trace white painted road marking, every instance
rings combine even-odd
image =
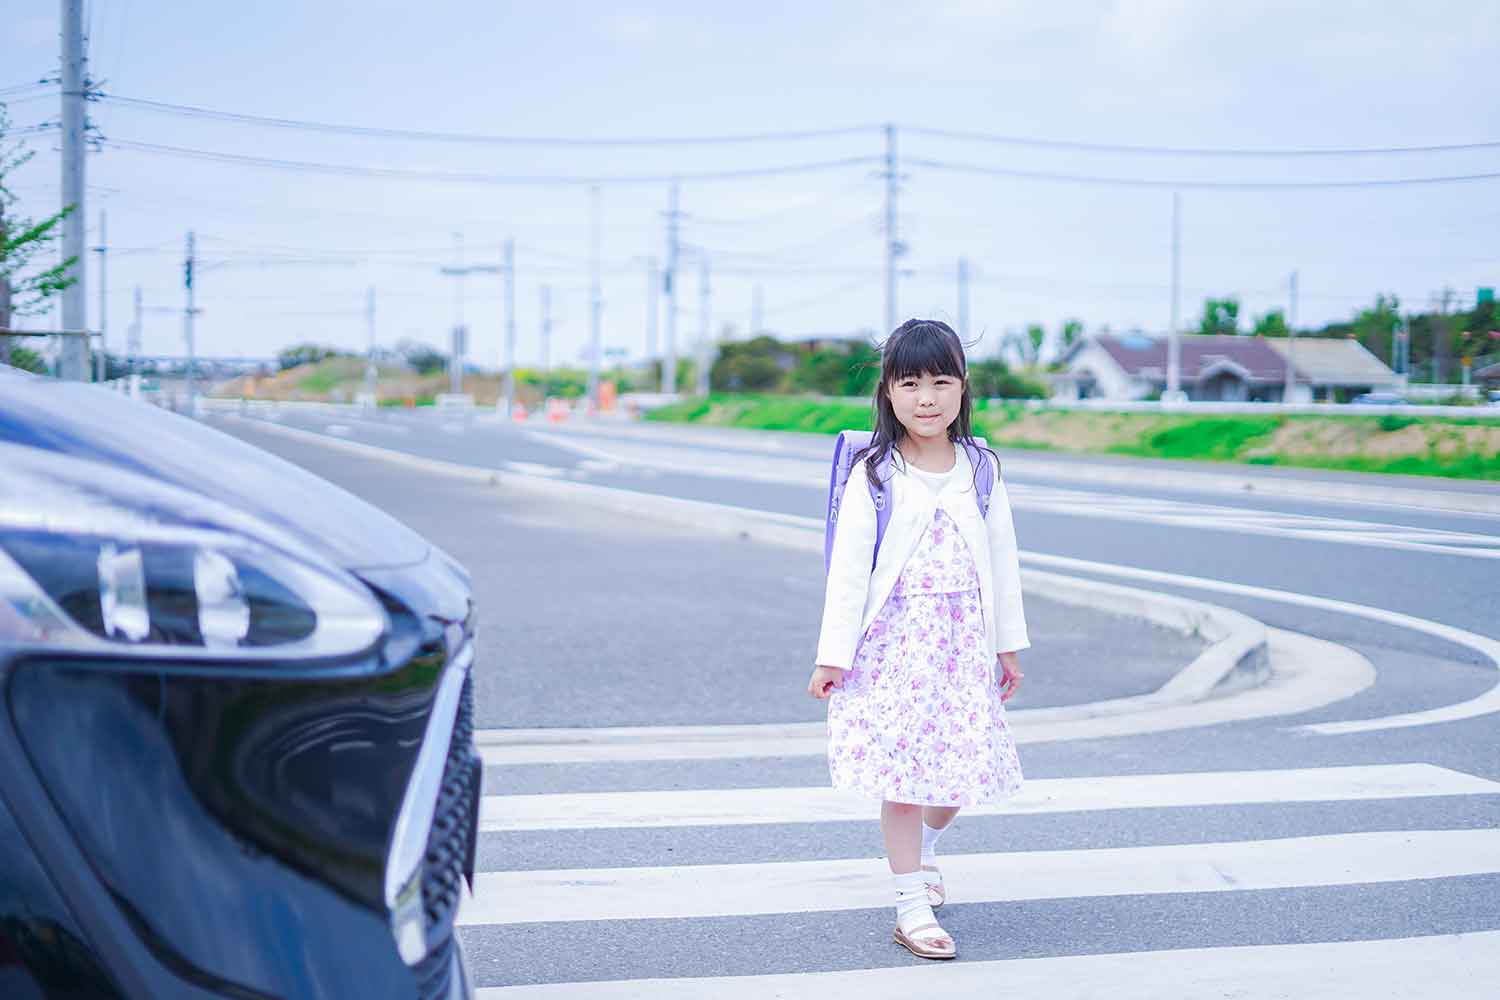
[[[1202,893],[1392,882],[1500,873],[1500,829],[1379,831],[1259,840],[1077,850],[1007,852],[943,855],[943,874],[953,888],[950,903],[969,903],[1148,894]],[[889,907],[890,875],[883,857],[821,861],[482,873],[476,876],[473,903],[461,913],[460,924],[689,918],[820,912]]]
[[[1265,770],[1135,774],[1026,780],[1019,794],[1005,803],[965,808],[964,816],[1002,815],[1258,803],[1323,802],[1477,794],[1500,795],[1500,782],[1424,763],[1406,763]],[[878,805],[863,796],[826,787],[714,789],[484,796],[481,808],[481,829],[487,832],[583,829],[867,821],[878,818]]]
[[[1089,704],[1043,708],[1007,710],[1006,718],[1016,742],[1026,744],[1141,734],[1298,713],[1318,708],[1366,688],[1374,682],[1376,672],[1365,657],[1341,645],[1277,629],[1267,629],[1271,679],[1255,687],[1192,703],[1143,708],[1124,714],[1092,715]],[[794,724],[542,730],[481,730],[475,733],[477,747],[486,765],[499,765],[824,756],[828,744],[824,722]]]

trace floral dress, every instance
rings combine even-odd
[[[997,683],[996,665],[987,657],[979,578],[968,547],[952,519],[939,506],[882,609],[864,633],[842,687],[833,689],[828,705],[829,765],[833,787],[891,801],[935,806],[973,806],[1008,798],[1018,793],[1024,780]]]

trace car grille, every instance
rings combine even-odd
[[[446,997],[451,964],[449,958],[454,947],[453,926],[461,897],[462,879],[472,875],[474,851],[474,825],[482,778],[482,762],[473,747],[473,711],[472,678],[466,679],[463,685],[446,764],[425,854],[422,890],[429,954],[415,969],[423,997]]]

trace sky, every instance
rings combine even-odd
[[[787,338],[884,329],[884,123],[895,124],[899,167],[900,315],[959,319],[958,260],[968,260],[972,353],[994,354],[1007,330],[1080,318],[1088,328],[1163,330],[1169,325],[1173,187],[1180,191],[1182,318],[1190,324],[1207,296],[1238,296],[1246,317],[1288,306],[1289,274],[1298,272],[1301,327],[1348,317],[1382,291],[1419,310],[1447,286],[1461,305],[1500,280],[1500,178],[1403,186],[1257,189],[1202,186],[1500,175],[1500,3],[1452,0],[1292,3],[1275,0],[941,0],[918,4],[507,3],[458,0],[227,4],[93,0],[86,4],[90,73],[106,96],[89,107],[102,146],[88,156],[89,246],[107,213],[107,332],[120,352],[139,286],[146,354],[182,354],[183,242],[192,230],[199,246],[197,350],[201,355],[267,357],[296,342],[365,349],[367,290],[375,289],[375,341],[387,348],[406,338],[444,348],[459,311],[449,265],[499,265],[505,241],[514,240],[517,362],[539,362],[542,285],[551,292],[554,363],[584,358],[590,327],[591,178],[598,180],[603,340],[607,348],[636,359],[648,352],[649,261],[665,259],[669,176],[682,176],[677,318],[679,350],[690,353],[702,329],[744,337],[759,295],[765,328]],[[55,85],[24,88],[58,72],[58,3],[7,0],[0,92],[17,127],[58,119]],[[283,128],[157,111],[110,99],[131,98],[254,116],[455,135],[570,140],[554,143],[432,141]],[[499,366],[505,325],[502,278],[481,272],[462,282],[471,363]],[[10,180],[24,213],[38,217],[60,207],[58,138],[46,133],[25,140],[36,156]],[[951,137],[944,131],[1065,143],[1219,151],[1314,150],[1498,143],[1488,148],[1361,155],[1256,156],[1126,152]],[[575,140],[766,136],[754,141],[601,146]],[[143,144],[282,163],[227,162],[139,147]],[[90,254],[88,303],[98,324],[98,254]],[[309,163],[387,172],[342,175],[296,165]],[[807,167],[731,178],[725,172]]]

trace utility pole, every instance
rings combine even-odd
[[[888,124],[884,126],[886,144],[884,177],[886,181],[885,194],[886,275],[885,316],[885,330],[887,334],[896,328],[898,311],[897,258],[905,251],[898,237],[898,219],[897,202],[899,178],[897,163],[897,138],[895,125]]]
[[[375,356],[376,326],[376,289],[372,286],[367,289],[366,313],[367,331],[367,364],[365,374],[365,389],[372,406],[376,404],[376,392],[377,370]]]
[[[679,203],[680,185],[675,180],[670,186],[669,205],[667,216],[667,239],[666,262],[663,278],[663,289],[666,299],[665,350],[661,380],[661,392],[668,395],[676,393],[677,344],[676,338],[677,303],[676,290],[676,273],[679,261]]]
[[[646,291],[646,358],[648,366],[655,366],[658,361],[659,305],[661,287],[661,279],[658,259],[652,255],[646,259],[647,274]]]
[[[752,289],[750,332],[752,338],[759,335],[764,329],[764,288],[760,283],[756,283]]]
[[[588,398],[595,414],[600,410],[599,385],[602,360],[602,294],[601,271],[602,214],[601,193],[599,185],[591,185],[590,190],[590,364],[588,384]]]
[[[958,333],[961,341],[967,343],[969,336],[970,310],[969,289],[969,260],[965,257],[959,257],[957,266],[958,300],[957,309]]]
[[[133,293],[133,318],[127,333],[127,367],[131,374],[136,374],[137,360],[142,351],[143,319],[142,291],[140,286],[135,286]]]
[[[107,336],[107,253],[108,249],[107,232],[107,214],[101,210],[99,227],[99,246],[95,249],[99,256],[99,291],[98,295],[99,331],[98,349],[96,354],[95,375],[94,379],[97,383],[105,381],[107,369],[106,360]]]
[[[707,255],[699,252],[699,343],[697,373],[697,395],[708,396],[710,387],[710,369],[713,359],[713,347],[711,340],[710,264]]]
[[[1289,277],[1289,295],[1287,321],[1288,335],[1288,346],[1283,402],[1292,402],[1296,383],[1295,366],[1295,346],[1298,300],[1298,271],[1294,269]]]
[[[71,210],[63,222],[62,254],[65,261],[72,261],[65,274],[73,282],[61,292],[61,326],[64,331],[84,331],[87,326],[85,266],[85,185],[87,73],[83,31],[82,0],[62,0],[61,107],[62,138],[61,181],[63,207]],[[87,377],[85,362],[86,342],[83,336],[65,336],[62,340],[58,374],[64,379],[82,380]]]
[[[515,395],[516,310],[515,305],[515,247],[513,238],[508,238],[504,245],[503,271],[504,279],[504,301],[505,315],[503,364],[504,410],[503,417],[508,420],[514,411]]]
[[[546,382],[550,387],[551,357],[551,334],[552,328],[551,305],[551,285],[542,283],[539,290],[541,323],[540,334],[541,356],[541,366]],[[544,389],[544,394],[549,390]]]
[[[195,233],[191,230],[187,235],[184,275],[185,292],[184,333],[187,356],[186,388],[189,413],[196,414],[195,396],[196,390],[195,381],[196,367],[195,322],[197,311],[195,304],[195,284],[196,250]]]
[[[1171,233],[1171,298],[1167,353],[1167,387],[1162,399],[1168,402],[1183,402],[1183,395],[1180,389],[1180,342],[1179,338],[1180,302],[1180,194],[1174,190],[1172,198]]]
[[[452,336],[452,352],[449,364],[450,392],[456,394],[462,393],[462,376],[466,351],[467,333],[464,321],[464,282],[467,275],[473,273],[497,273],[501,268],[486,265],[465,266],[462,233],[454,233],[456,265],[439,268],[439,273],[455,277],[454,296],[454,312],[455,318]]]
[[[1432,383],[1440,385],[1446,383],[1447,373],[1447,365],[1451,352],[1450,348],[1451,330],[1449,324],[1449,310],[1456,296],[1456,292],[1450,287],[1444,287],[1436,297],[1440,314],[1440,319],[1434,335]]]

